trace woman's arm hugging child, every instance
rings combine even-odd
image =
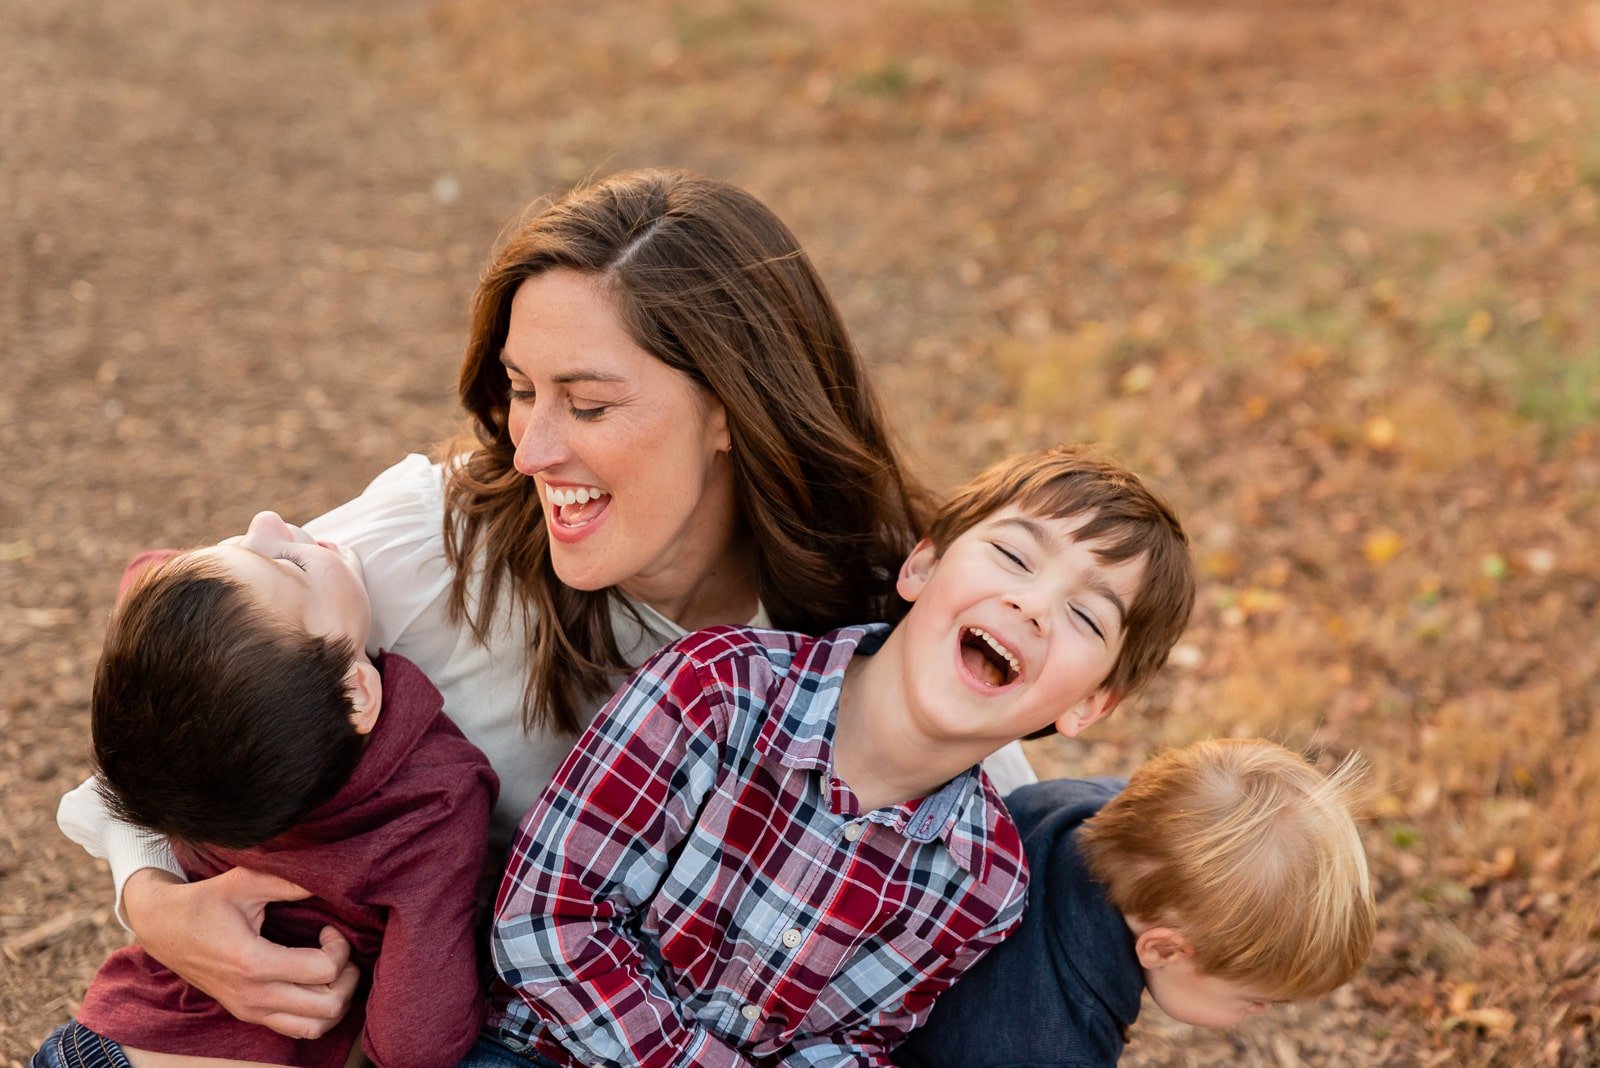
[[[266,905],[258,916],[264,935],[285,946],[319,946],[329,925],[345,937],[362,978],[366,1007],[314,1042],[240,1022],[137,946],[115,952],[92,981],[77,1020],[50,1037],[35,1064],[55,1065],[51,1052],[92,1045],[141,1068],[188,1064],[196,1058],[339,1068],[357,1043],[378,1066],[453,1066],[472,1042],[483,1013],[474,940],[474,889],[485,859],[487,821],[498,783],[484,758],[443,715],[439,692],[409,660],[365,651],[371,615],[357,557],[263,511],[243,536],[184,554],[146,554],[130,568],[94,680],[91,721],[98,788],[112,814],[171,841],[186,876],[205,879],[244,866],[303,888],[305,899]]]

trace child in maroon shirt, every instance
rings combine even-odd
[[[92,724],[100,790],[113,814],[170,839],[191,880],[245,867],[297,882],[313,897],[268,905],[262,933],[284,945],[316,946],[325,925],[342,933],[363,976],[354,1011],[322,1039],[296,1040],[238,1020],[136,946],[115,952],[93,978],[77,1020],[56,1031],[32,1060],[33,1068],[104,1065],[162,1068],[192,1058],[337,1068],[351,1059],[356,1041],[379,1068],[453,1066],[471,1045],[483,1016],[475,943],[474,890],[484,864],[489,813],[498,785],[486,759],[442,713],[442,697],[420,670],[404,658],[364,653],[371,616],[357,558],[263,512],[241,538],[185,554],[148,554],[131,564],[95,679]]]

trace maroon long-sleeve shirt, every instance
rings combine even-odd
[[[364,977],[356,1008],[319,1041],[295,1040],[233,1018],[215,1000],[190,986],[135,945],[113,953],[91,982],[77,1019],[84,1025],[126,1046],[168,1053],[222,1057],[312,1068],[341,1068],[358,1036],[368,1057],[380,1068],[441,1068],[456,1065],[475,1040],[483,1012],[475,939],[475,891],[486,856],[488,818],[499,785],[486,759],[443,714],[440,694],[416,665],[392,653],[376,661],[384,681],[384,707],[353,776],[337,794],[299,825],[263,845],[240,850],[175,848],[180,863],[191,879],[210,877],[239,866],[291,879],[315,895],[307,901],[269,904],[262,934],[281,945],[315,947],[321,927],[331,924],[345,935]]]

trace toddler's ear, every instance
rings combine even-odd
[[[901,567],[897,581],[897,590],[902,598],[908,601],[915,601],[924,587],[937,562],[938,554],[932,542],[927,539],[922,539],[908,556]]]
[[[1185,957],[1194,955],[1194,947],[1182,933],[1171,927],[1153,926],[1144,929],[1137,934],[1135,948],[1142,967],[1147,970],[1156,969],[1172,964]]]
[[[356,733],[365,735],[373,729],[382,707],[382,679],[375,666],[363,658],[358,657],[352,664],[345,680],[347,690],[351,698],[353,709],[350,719]]]

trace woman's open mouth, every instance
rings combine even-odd
[[[1021,679],[1021,665],[1018,657],[983,629],[969,627],[962,629],[960,637],[961,659],[968,672],[979,681],[992,688],[1001,688]]]
[[[545,484],[544,489],[553,519],[563,527],[571,529],[583,527],[604,511],[610,500],[610,492],[593,487],[558,487]]]

